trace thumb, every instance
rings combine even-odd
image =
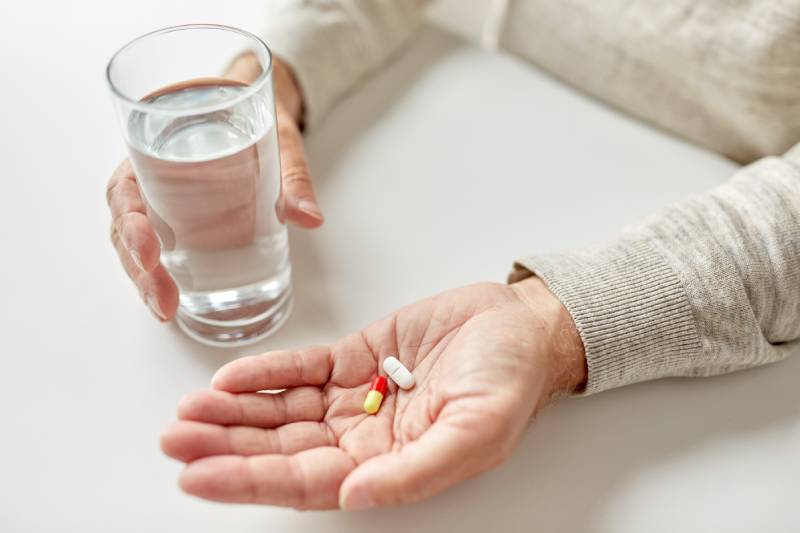
[[[302,136],[296,124],[287,114],[278,113],[278,138],[279,142],[283,193],[283,215],[289,220],[303,227],[312,228],[320,226],[324,219],[318,204],[305,156]]]
[[[340,508],[347,510],[357,510],[380,506],[405,504],[425,499],[497,465],[505,459],[510,451],[510,446],[503,446],[499,443],[510,441],[509,432],[501,421],[488,428],[485,421],[478,425],[437,421],[417,440],[405,445],[400,450],[374,457],[361,464],[348,475],[342,483],[339,494]],[[465,428],[476,427],[474,431]]]

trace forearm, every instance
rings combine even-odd
[[[537,273],[564,304],[574,319],[585,346],[588,369],[587,392],[595,392],[631,383],[668,376],[706,376],[776,361],[800,350],[800,172],[797,154],[782,158],[768,158],[742,170],[730,182],[710,192],[664,210],[610,245],[580,253],[522,259],[517,265],[516,278]]]
[[[272,11],[263,35],[272,52],[288,64],[303,96],[303,119],[306,125],[314,127],[334,104],[367,75],[378,67],[408,40],[419,22],[426,0],[285,0],[271,4]]]

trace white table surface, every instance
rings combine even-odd
[[[0,531],[384,532],[479,531],[610,532],[800,531],[800,360],[714,379],[662,381],[565,402],[544,412],[506,465],[419,505],[354,514],[215,504],[186,496],[175,485],[181,466],[160,454],[157,438],[184,392],[204,387],[217,367],[242,354],[330,341],[426,294],[478,280],[502,280],[516,255],[576,248],[610,237],[658,207],[726,180],[735,165],[622,116],[563,86],[518,60],[474,49],[441,32],[427,28],[407,53],[344,102],[308,140],[308,150],[327,222],[320,231],[290,233],[297,301],[293,316],[275,336],[246,350],[212,349],[193,343],[172,326],[154,322],[119,268],[108,239],[109,216],[104,205],[104,181],[124,151],[101,72],[113,49],[142,31],[179,22],[218,21],[257,30],[261,7],[252,2],[171,2],[143,0],[130,5],[116,2],[27,2],[3,20],[0,34],[3,196],[1,221],[3,298],[0,317],[4,369],[0,374]]]

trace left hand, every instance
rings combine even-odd
[[[359,508],[406,503],[423,499],[501,463],[509,456],[534,414],[555,395],[572,391],[586,379],[584,349],[569,313],[538,278],[531,278],[511,286],[485,283],[452,290],[406,307],[331,346],[268,353],[232,361],[216,373],[211,389],[186,396],[179,406],[178,419],[161,437],[164,453],[188,464],[179,481],[184,491],[210,500],[278,505],[304,509]],[[368,387],[388,355],[395,355],[415,374],[416,386],[405,392],[392,383],[377,415],[368,415],[361,409]],[[274,395],[257,391],[286,388]]]
[[[161,321],[170,320],[176,313],[179,301],[178,286],[160,261],[161,246],[140,189],[139,182],[129,161],[125,159],[113,173],[107,185],[106,196],[112,217],[111,240],[125,271],[157,319]],[[303,96],[290,68],[278,59],[273,58],[273,77],[275,85],[275,101],[281,164],[282,198],[277,204],[279,218],[306,228],[317,228],[323,223],[323,216],[318,204],[306,161],[299,124],[302,119]],[[224,77],[250,84],[261,74],[261,65],[252,53],[244,53],[233,59]],[[224,216],[231,217],[245,209],[223,209]],[[231,221],[222,220],[220,226],[230,225]],[[217,194],[218,188],[212,187],[209,192]],[[201,233],[201,241],[210,237]],[[219,179],[229,179],[226,174]]]

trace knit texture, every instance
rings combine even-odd
[[[656,251],[645,242],[623,240],[610,246],[580,253],[528,258],[517,261],[515,268],[525,268],[541,277],[551,290],[565,306],[573,318],[585,346],[589,379],[584,393],[589,394],[635,382],[673,375],[685,375],[691,361],[699,359],[702,348],[689,301],[676,274]]]
[[[500,46],[527,59],[587,93],[615,107],[745,164],[768,155],[781,155],[800,140],[800,0],[674,0],[633,2],[626,0],[511,0],[500,36]]]
[[[361,80],[380,65],[409,39],[421,18],[421,8],[427,2],[420,0],[272,0],[266,25],[262,33],[271,51],[291,66],[304,95],[304,125],[307,131],[313,129],[330,110],[333,105]]]
[[[541,277],[571,313],[584,342],[589,372],[586,394],[666,376],[709,376],[778,361],[800,352],[800,167],[797,163],[800,145],[784,158],[767,158],[742,169],[729,183],[660,211],[639,226],[630,229],[622,239],[607,246],[578,253],[524,258],[514,265]]]

